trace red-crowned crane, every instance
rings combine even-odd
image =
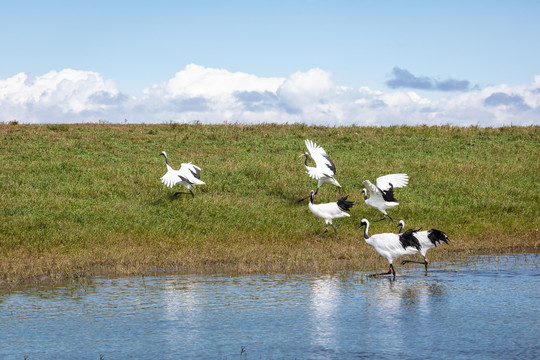
[[[360,224],[357,229],[357,231],[360,227],[365,226],[364,233],[364,239],[369,245],[373,246],[380,255],[387,259],[390,265],[389,271],[385,273],[373,274],[369,276],[389,275],[392,274],[395,280],[395,270],[393,264],[393,260],[405,255],[409,255],[414,254],[418,251],[420,251],[420,245],[417,239],[406,233],[401,234],[389,233],[381,233],[370,236],[368,235],[369,227],[369,221],[366,219],[362,219]]]
[[[179,192],[174,193],[175,196],[182,194],[191,194],[194,198],[194,194],[191,189],[191,186],[196,185],[205,185],[205,182],[200,180],[200,173],[201,169],[197,166],[191,163],[182,163],[179,170],[174,170],[169,164],[167,156],[164,150],[160,155],[163,155],[165,158],[167,170],[166,174],[161,178],[162,183],[171,188],[177,184],[183,185],[185,187],[189,190],[189,193]]]
[[[426,272],[429,263],[426,257],[426,254],[428,250],[435,247],[440,244],[444,243],[448,244],[448,238],[447,234],[440,230],[434,229],[423,231],[408,229],[404,234],[409,233],[415,238],[416,238],[420,245],[420,253],[423,257],[425,261],[422,262],[410,260],[406,260],[402,261],[402,265],[409,263],[415,263],[424,264]]]
[[[311,212],[317,217],[324,220],[326,225],[326,228],[324,232],[319,235],[322,235],[328,232],[328,223],[332,226],[339,240],[339,237],[336,229],[331,220],[338,218],[349,217],[350,215],[348,212],[355,202],[347,201],[348,196],[342,197],[336,202],[319,204],[315,204],[313,203],[315,192],[311,189],[310,200],[308,206]]]
[[[375,186],[368,180],[363,181],[364,186],[368,189],[370,196],[368,199],[367,195],[367,191],[365,188],[361,191],[364,196],[365,203],[369,206],[378,210],[384,214],[383,218],[376,221],[384,220],[386,216],[393,221],[392,217],[385,211],[388,209],[396,206],[400,204],[395,200],[393,189],[396,188],[405,187],[408,183],[409,178],[407,174],[390,174],[377,178]]]
[[[326,153],[324,149],[320,146],[308,139],[304,140],[309,153],[305,152],[299,157],[305,156],[305,161],[306,173],[312,178],[318,180],[318,184],[314,195],[316,195],[320,187],[324,184],[330,184],[338,187],[340,196],[341,196],[341,186],[333,176],[336,172],[336,168],[333,162]],[[308,159],[310,155],[315,162],[316,167],[312,167],[308,166]],[[297,201],[300,202],[310,197],[308,196]]]

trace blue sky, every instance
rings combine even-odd
[[[414,123],[494,126],[516,124],[538,124],[540,83],[540,21],[540,1],[235,1],[0,1],[0,50],[0,110],[0,121],[43,122],[94,122],[98,120],[139,122],[190,121],[217,122],[304,122],[333,125],[346,124],[384,125]],[[235,85],[213,94],[215,81]],[[207,84],[210,89],[188,90],[194,82]],[[452,105],[458,108],[452,115]]]

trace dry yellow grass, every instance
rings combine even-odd
[[[302,242],[292,243],[283,243],[272,241],[261,243],[252,239],[242,239],[232,244],[205,242],[196,247],[171,244],[151,248],[135,243],[116,243],[76,253],[62,252],[57,249],[53,251],[38,253],[18,250],[0,258],[0,273],[4,275],[0,281],[0,285],[14,285],[22,282],[39,283],[64,280],[68,278],[82,278],[96,275],[119,276],[142,275],[152,275],[168,273],[223,273],[242,274],[265,273],[333,273],[341,271],[362,271],[369,272],[385,269],[388,262],[376,253],[372,247],[365,243],[360,233],[356,237],[338,241],[333,237],[311,237]],[[468,256],[478,254],[498,254],[515,251],[538,252],[540,241],[540,235],[536,232],[529,235],[522,235],[513,237],[500,234],[487,234],[478,238],[472,238],[453,236],[449,245],[440,245],[428,253],[428,257],[432,263],[460,260]],[[397,270],[400,265],[396,262]]]

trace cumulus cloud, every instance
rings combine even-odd
[[[1,116],[3,121],[17,120],[30,123],[84,121],[85,117],[83,114],[104,112],[121,104],[128,99],[126,95],[120,93],[112,81],[105,81],[101,75],[94,72],[65,69],[59,72],[52,71],[42,76],[37,76],[26,73],[20,73],[10,78],[0,81],[0,102]]]
[[[392,73],[393,79],[387,81],[386,85],[392,89],[405,88],[424,90],[451,91],[466,91],[470,89],[470,83],[466,80],[461,80],[449,79],[442,81],[423,76],[416,76],[404,69],[398,67],[394,67]]]
[[[320,125],[368,125],[377,126],[426,124],[424,125],[492,126],[540,124],[540,76],[536,76],[533,83],[517,86],[498,85],[481,89],[471,89],[469,83],[455,80],[436,81],[430,78],[414,76],[406,70],[395,68],[392,86],[396,89],[403,87],[418,89],[465,90],[438,100],[427,99],[412,91],[375,91],[366,87],[354,88],[342,86],[334,82],[331,72],[317,68],[295,73],[285,78],[264,78],[249,74],[191,64],[163,83],[155,85],[134,96],[123,94],[112,80],[107,80],[99,73],[69,69],[38,75],[21,73],[0,81],[0,122],[18,121],[24,123],[124,122],[137,123],[195,122],[210,123],[302,123]]]
[[[239,72],[233,73],[223,69],[208,68],[194,64],[186,65],[184,70],[179,71],[174,77],[164,83],[145,90],[145,94],[151,95],[158,93],[164,94],[168,97],[197,97],[201,96],[210,97],[218,97],[222,96],[229,97],[232,93],[240,91],[270,91],[275,92],[284,79],[278,78],[261,78],[254,75]]]

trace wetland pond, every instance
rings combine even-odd
[[[476,256],[461,262],[432,264],[426,276],[423,266],[396,266],[397,278],[367,277],[365,273],[347,272],[330,275],[284,275],[276,274],[239,276],[217,275],[170,275],[107,279],[95,278],[83,284],[0,289],[0,359],[319,359],[409,359],[432,358],[471,359],[540,359],[540,267],[538,253],[494,256]]]

